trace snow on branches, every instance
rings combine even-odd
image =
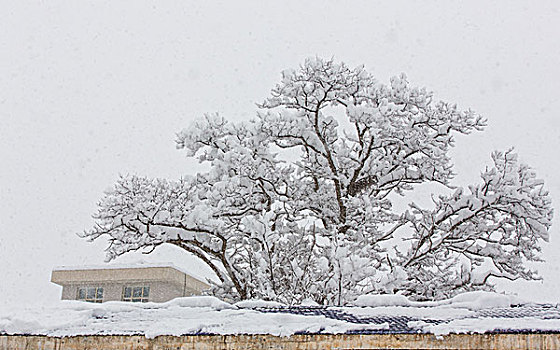
[[[538,244],[540,240],[548,241],[548,229],[552,222],[551,202],[547,192],[543,188],[543,182],[537,179],[533,170],[526,165],[518,163],[517,155],[510,150],[506,152],[495,152],[491,155],[495,166],[481,173],[482,184],[471,186],[466,190],[459,188],[450,196],[440,196],[435,202],[435,210],[426,210],[411,204],[413,214],[407,217],[413,228],[412,245],[407,254],[403,255],[404,267],[414,279],[412,283],[403,281],[411,293],[428,297],[443,297],[461,291],[472,289],[486,285],[489,277],[498,277],[513,280],[520,278],[527,279],[538,279],[537,273],[524,265],[529,261],[540,261],[539,254],[541,250]],[[441,271],[446,271],[445,279],[441,279]],[[483,264],[486,269],[478,269]]]
[[[91,239],[106,235],[109,239],[108,260],[133,250],[151,250],[163,243],[174,244],[195,255],[211,267],[221,281],[211,290],[214,294],[236,299],[261,298],[291,304],[310,298],[321,304],[343,304],[364,293],[397,292],[419,299],[444,298],[470,289],[492,289],[491,278],[534,279],[539,277],[525,265],[529,261],[539,261],[540,241],[547,240],[552,214],[550,198],[531,169],[519,163],[513,151],[493,153],[494,167],[481,173],[483,183],[434,200],[435,208],[421,208],[414,204],[404,213],[396,213],[392,208],[393,194],[403,195],[417,184],[432,182],[448,188],[453,175],[449,149],[454,146],[454,134],[466,134],[483,129],[487,122],[472,110],[462,111],[452,104],[433,100],[433,95],[425,89],[411,86],[404,74],[391,79],[390,85],[381,84],[361,67],[353,69],[331,60],[311,58],[297,70],[284,71],[282,80],[262,104],[255,119],[241,123],[233,123],[216,114],[208,114],[177,135],[177,147],[186,151],[189,156],[210,164],[210,171],[176,181],[128,176],[122,177],[100,202],[95,227],[82,235]]]

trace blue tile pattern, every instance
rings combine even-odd
[[[408,322],[415,321],[421,321],[426,323],[437,324],[446,323],[450,319],[425,318],[397,315],[385,315],[361,317],[344,311],[339,308],[327,307],[290,306],[288,307],[277,307],[273,308],[263,307],[254,308],[254,310],[266,313],[285,313],[308,316],[322,316],[333,319],[359,324],[368,325],[388,323],[389,327],[384,329],[374,329],[350,331],[348,334],[401,334],[424,333],[422,329],[411,326]],[[523,318],[560,319],[560,307],[552,305],[545,305],[532,304],[528,305],[520,305],[507,308],[491,308],[479,310],[468,316],[460,317],[463,319],[472,319],[474,323],[478,318]],[[496,332],[505,333],[517,333],[538,332],[538,330],[520,330],[496,329],[492,333]]]

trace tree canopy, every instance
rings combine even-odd
[[[539,279],[538,275],[526,263],[540,261],[541,241],[547,241],[553,213],[549,195],[533,170],[520,162],[513,150],[491,153],[493,165],[482,170],[480,183],[462,187],[451,186],[453,171],[449,150],[454,144],[454,135],[482,131],[487,121],[472,110],[459,110],[455,104],[434,100],[432,91],[410,85],[404,74],[391,78],[389,86],[379,82],[362,67],[352,68],[332,60],[309,58],[298,69],[283,71],[282,78],[259,108],[254,119],[244,122],[232,122],[217,114],[207,114],[178,134],[175,145],[189,156],[211,165],[208,172],[187,176],[179,180],[153,179],[135,175],[123,176],[100,201],[93,228],[81,235],[92,240],[102,236],[108,237],[107,259],[112,259],[134,250],[150,251],[162,244],[173,244],[198,257],[214,271],[220,280],[212,289],[213,294],[234,299],[259,298],[293,304],[309,298],[320,304],[342,305],[366,293],[398,293],[421,300],[445,298],[464,291],[492,288],[492,279]],[[433,205],[426,209],[412,202],[405,212],[395,212],[393,201],[423,183],[437,183],[448,190],[433,198]]]

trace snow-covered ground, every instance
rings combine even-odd
[[[209,333],[214,334],[268,334],[286,336],[299,332],[316,333],[340,333],[360,329],[376,329],[388,327],[384,324],[362,325],[328,318],[324,316],[306,316],[283,313],[265,313],[232,305],[213,297],[182,297],[166,303],[143,303],[109,302],[101,304],[94,304],[76,301],[61,301],[58,305],[51,307],[27,309],[14,309],[0,316],[0,333],[17,334],[36,334],[58,336],[101,334],[143,334],[150,338],[160,335],[175,335]]]
[[[289,307],[276,303],[256,300],[230,304],[210,296],[179,298],[166,303],[142,303],[110,302],[95,304],[73,301],[61,301],[49,307],[19,308],[0,311],[0,334],[30,334],[60,336],[103,334],[140,334],[150,337],[161,335],[210,334],[266,334],[286,336],[296,333],[320,333],[331,334],[353,332],[394,333],[399,331],[398,324],[407,328],[407,332],[419,332],[439,334],[505,330],[514,331],[519,330],[560,331],[560,311],[557,307],[532,305],[508,296],[491,293],[475,292],[460,295],[450,300],[424,303],[412,302],[402,296],[363,296],[356,301],[356,306],[346,307]]]

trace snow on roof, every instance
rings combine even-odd
[[[57,336],[118,334],[123,335],[141,334],[150,337],[162,335],[220,334],[267,334],[285,336],[304,333],[313,334],[376,334],[429,333],[438,335],[451,333],[520,332],[560,332],[560,307],[551,305],[523,304],[503,304],[503,298],[491,293],[479,294],[468,293],[445,302],[429,303],[414,303],[415,305],[397,305],[386,296],[381,297],[386,303],[376,302],[377,306],[328,307],[314,306],[284,306],[280,304],[256,300],[230,304],[211,296],[203,296],[179,298],[166,303],[142,303],[108,302],[101,304],[94,304],[76,301],[61,301],[47,308],[16,308],[10,311],[0,312],[0,334],[28,334]]]
[[[119,269],[131,269],[167,267],[172,268],[203,282],[205,282],[207,279],[187,271],[183,268],[177,266],[172,263],[168,262],[160,263],[155,263],[140,261],[140,262],[125,264],[115,264],[93,265],[66,266],[58,266],[53,268],[53,271],[88,270],[96,270]]]
[[[476,310],[488,308],[509,307],[513,305],[520,305],[528,303],[515,296],[483,291],[475,291],[460,294],[450,299],[435,301],[419,302],[411,301],[404,296],[400,295],[365,295],[359,296],[354,304],[357,306],[369,307],[386,306],[403,306],[430,307],[450,305],[454,307],[461,307],[473,310]]]

